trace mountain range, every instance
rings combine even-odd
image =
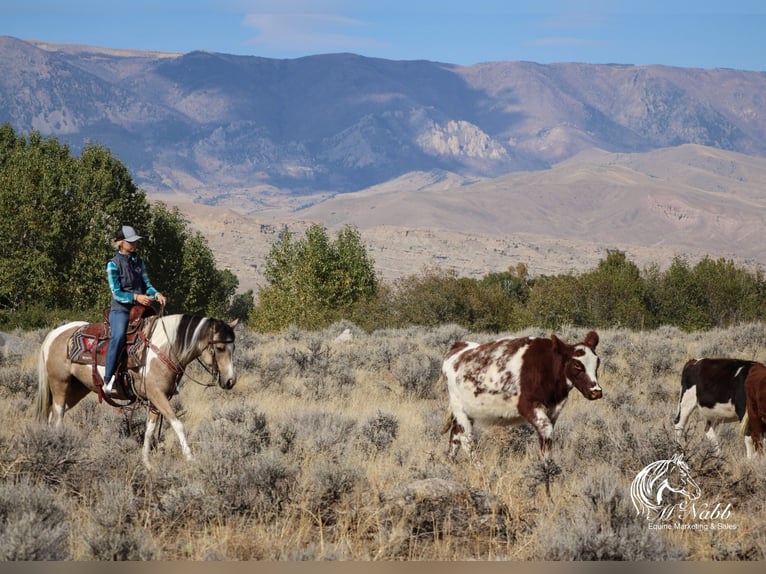
[[[266,247],[275,236],[270,230],[317,220],[333,228],[348,223],[360,227],[385,275],[396,276],[425,264],[447,265],[469,275],[499,270],[521,259],[539,261],[538,272],[578,269],[611,247],[623,247],[645,261],[677,255],[724,254],[748,261],[765,262],[757,244],[766,211],[766,74],[730,69],[697,69],[651,66],[491,62],[468,67],[429,61],[390,61],[343,53],[282,60],[196,51],[185,54],[146,52],[49,43],[0,36],[0,123],[8,122],[18,131],[54,135],[76,152],[89,142],[105,145],[128,167],[136,183],[154,198],[186,206],[192,223],[205,232],[220,257],[245,277],[244,285],[258,284],[258,262],[240,260],[262,255],[259,249],[242,250],[245,236]]]

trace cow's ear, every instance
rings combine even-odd
[[[569,346],[560,339],[554,334],[551,334],[550,338],[552,342],[553,348],[555,351],[562,355],[566,355],[569,348]]]
[[[598,334],[594,331],[587,332],[584,342],[584,344],[594,351],[599,342],[599,338]]]

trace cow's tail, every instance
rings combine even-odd
[[[749,417],[747,411],[746,411],[739,425],[739,434],[744,436],[745,434],[746,436],[749,429]]]
[[[444,434],[448,432],[452,427],[454,419],[454,417],[451,411],[448,411],[447,414],[445,421],[442,428],[440,432],[440,434]]]
[[[673,422],[676,426],[680,423],[682,408],[682,402],[684,394],[689,387],[688,379],[689,375],[688,370],[698,360],[694,359],[690,359],[685,364],[682,370],[681,387],[678,402],[678,408]]]
[[[451,428],[453,423],[454,417],[451,409],[448,409],[445,421],[439,434],[444,434],[448,432]],[[446,376],[443,370],[441,370],[439,378],[436,385],[440,387],[446,384]]]

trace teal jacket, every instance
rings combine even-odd
[[[122,310],[129,311],[134,304],[134,294],[145,294],[153,297],[159,292],[152,285],[142,259],[134,254],[127,256],[118,252],[107,264],[106,270],[108,281],[112,296],[111,310]]]

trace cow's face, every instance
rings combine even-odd
[[[598,335],[592,330],[586,337],[584,342],[574,346],[574,354],[566,361],[565,372],[568,382],[579,390],[588,400],[594,400],[602,397],[602,390],[598,383],[598,368],[600,364],[600,360],[595,351],[598,341]]]

